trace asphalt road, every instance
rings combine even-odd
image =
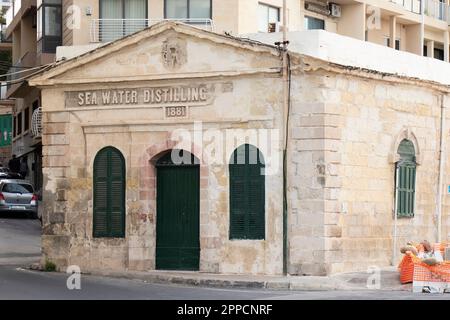
[[[13,266],[0,266],[0,299],[4,300],[17,299],[36,299],[75,300],[79,299],[94,300],[115,300],[119,299],[130,300],[256,300],[289,300],[342,299],[373,299],[380,300],[403,299],[427,299],[450,300],[450,294],[439,295],[429,294],[414,294],[408,291],[319,291],[313,292],[254,290],[225,289],[179,286],[166,284],[151,284],[136,280],[120,279],[85,275],[81,275],[81,290],[68,290],[67,285],[68,274],[43,272],[26,270]]]
[[[414,294],[408,291],[321,291],[313,292],[254,290],[223,289],[154,284],[144,282],[136,280],[120,279],[85,275],[81,275],[81,290],[68,290],[67,285],[68,274],[33,271],[22,268],[39,259],[40,251],[40,222],[21,216],[10,215],[0,215],[0,300],[22,299],[65,300],[69,299],[104,300],[128,299],[135,300],[231,300],[276,299],[288,300],[337,299],[441,299],[450,300],[450,294],[439,295],[425,294]]]
[[[41,250],[41,228],[40,221],[35,219],[29,219],[25,214],[1,213],[0,216],[0,265],[11,264],[18,264],[39,261]]]

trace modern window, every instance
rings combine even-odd
[[[164,15],[166,19],[212,19],[212,0],[165,0],[164,5]]]
[[[104,42],[113,41],[143,29],[148,26],[147,17],[147,0],[100,0],[100,12],[99,35],[100,41]]]
[[[259,20],[259,24],[258,31],[261,32],[276,32],[276,24],[280,22],[280,8],[271,6],[265,4],[259,3],[258,10]]]
[[[125,161],[123,156],[120,151],[113,147],[105,147],[97,153],[94,161],[93,184],[93,196],[94,200],[93,217],[93,237],[115,237],[117,238],[125,237],[125,190],[126,176]]]
[[[401,141],[397,151],[400,160],[396,164],[396,169],[395,173],[396,181],[396,195],[397,217],[413,217],[414,215],[415,192],[416,170],[416,161],[414,144],[409,140],[405,139]]]
[[[444,50],[439,48],[434,48],[434,58],[437,59],[438,59],[443,61],[444,59]]]
[[[400,39],[396,39],[395,42],[395,48],[396,50],[400,50]],[[388,47],[390,47],[390,37],[386,37],[384,38],[385,42],[385,45]]]
[[[256,240],[265,238],[265,188],[264,161],[263,156],[259,150],[253,145],[245,144],[239,147],[234,151],[230,160],[229,168],[230,180],[230,239],[252,239]]]
[[[325,30],[325,21],[321,19],[316,18],[307,16],[305,16],[305,29],[308,30],[320,29]]]
[[[61,0],[37,0],[37,44],[39,53],[56,53],[56,47],[62,45],[62,7]]]

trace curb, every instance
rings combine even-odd
[[[126,272],[101,271],[93,271],[82,274],[96,276],[142,281],[146,283],[161,284],[168,284],[198,287],[230,289],[261,289],[277,291],[333,291],[337,290],[346,291],[365,291],[376,290],[367,288],[364,282],[352,283],[352,278],[346,280],[340,279],[334,276],[282,276],[267,280],[262,275],[261,279],[247,280],[245,276],[223,275],[216,276],[209,274],[166,274],[163,272]],[[398,280],[398,283],[388,284],[377,290],[394,291],[402,291],[406,289],[404,284],[402,286]],[[35,271],[44,271],[38,262],[28,266],[28,269]]]
[[[196,277],[188,277],[168,275],[145,274],[108,272],[93,272],[89,275],[118,278],[143,281],[148,283],[163,284],[170,284],[192,286],[198,287],[221,288],[246,289],[262,289],[278,291],[310,291],[357,290],[371,290],[364,286],[350,285],[347,282],[327,277],[287,277],[277,280],[255,280],[251,281],[247,280],[211,279],[213,278],[200,279]]]

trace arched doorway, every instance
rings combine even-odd
[[[156,163],[157,173],[157,210],[156,233],[156,269],[175,270],[198,270],[200,253],[200,223],[199,219],[200,203],[200,170],[198,158],[184,150],[171,150],[162,156]]]

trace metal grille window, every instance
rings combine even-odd
[[[125,179],[126,181],[125,161],[123,156],[120,151],[112,147],[105,147],[97,153],[94,162],[93,195],[94,199],[93,218],[93,237],[112,237],[121,238],[125,237]]]
[[[252,239],[256,240],[265,238],[265,189],[264,160],[262,155],[257,148],[249,144],[245,144],[237,148],[233,154],[229,165],[230,179],[230,239]]]
[[[401,158],[396,164],[396,211],[398,217],[414,217],[415,190],[416,170],[416,162],[414,144],[405,138],[400,144],[397,152]]]
[[[31,128],[32,136],[36,138],[37,138],[41,137],[42,133],[42,108],[38,107],[39,108],[34,109],[34,105],[33,107],[34,112],[33,110],[32,118],[31,123],[32,121]]]

